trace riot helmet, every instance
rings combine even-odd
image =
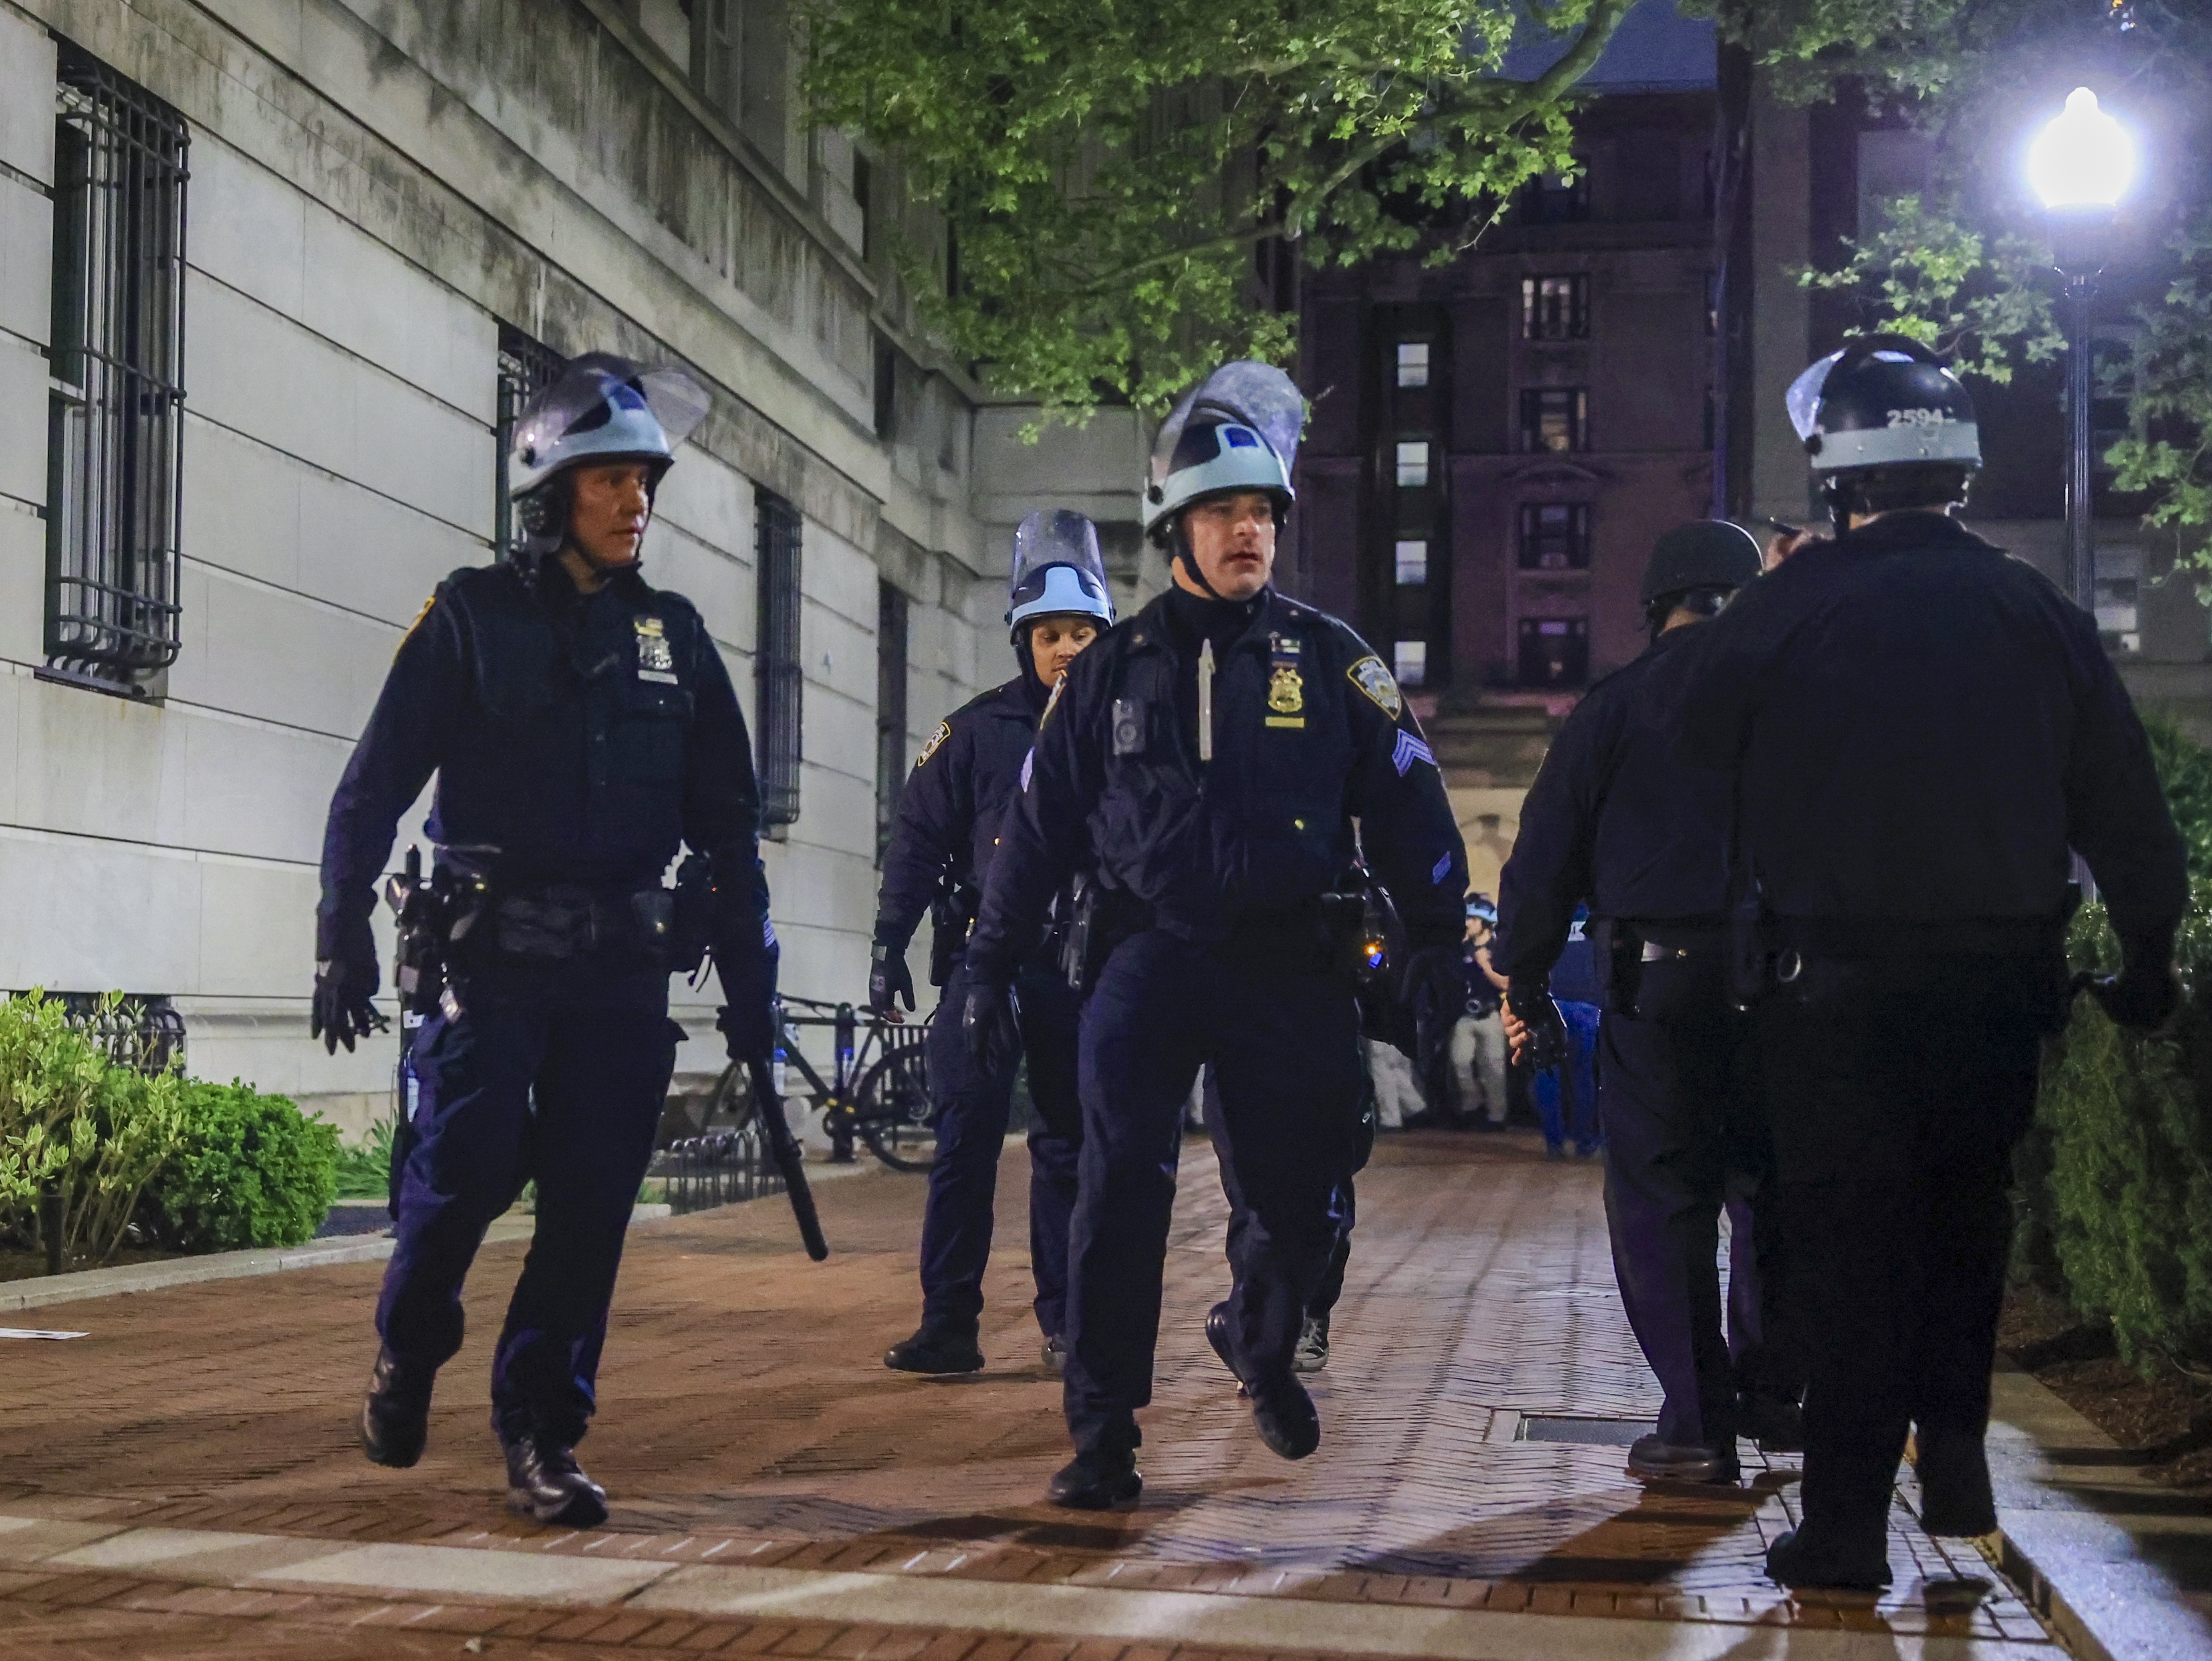
[[[1923,344],[1897,335],[1872,335],[1857,338],[1811,366],[1790,386],[1786,407],[1840,530],[1847,526],[1850,514],[1963,499],[1966,481],[1982,461],[1972,399],[1938,356]]]
[[[1702,520],[1682,524],[1664,533],[1655,545],[1641,582],[1638,597],[1649,624],[1656,631],[1678,606],[1707,617],[1717,614],[1729,594],[1755,577],[1761,569],[1760,549],[1749,532],[1728,520]]]
[[[1040,509],[1027,515],[1017,527],[1010,577],[1008,621],[1012,644],[1024,644],[1030,623],[1042,617],[1066,614],[1086,616],[1095,620],[1102,630],[1113,626],[1115,617],[1096,526],[1086,515],[1066,509]]]
[[[568,533],[568,493],[563,476],[580,465],[623,462],[641,462],[648,468],[647,490],[650,497],[680,446],[702,423],[711,404],[708,392],[687,370],[671,366],[646,372],[632,361],[609,353],[588,353],[573,361],[554,381],[532,399],[514,424],[507,473],[516,507],[519,560],[531,569],[560,548]]]
[[[1236,491],[1259,490],[1270,496],[1279,524],[1295,500],[1291,476],[1304,418],[1304,400],[1289,375],[1279,368],[1249,360],[1224,365],[1179,402],[1157,434],[1142,504],[1143,527],[1156,543],[1167,544],[1184,509],[1202,499]]]

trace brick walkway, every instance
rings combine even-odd
[[[1361,1184],[1361,1220],[1332,1362],[1318,1389],[1326,1439],[1316,1457],[1293,1467],[1267,1454],[1200,1332],[1204,1309],[1225,1289],[1221,1202],[1209,1156],[1192,1151],[1173,1238],[1157,1402],[1146,1416],[1146,1501],[1130,1516],[1079,1517],[1037,1503],[1066,1442],[1024,1299],[1021,1159],[1009,1157],[980,1378],[935,1384],[887,1372],[877,1357],[911,1327],[921,1181],[879,1173],[820,1189],[833,1258],[809,1265],[777,1201],[645,1226],[632,1235],[587,1463],[615,1497],[611,1526],[586,1536],[536,1530],[505,1513],[485,1408],[485,1353],[522,1246],[488,1246],[469,1299],[475,1341],[442,1378],[430,1452],[413,1472],[381,1472],[360,1461],[348,1426],[374,1348],[367,1323],[380,1266],[340,1267],[52,1308],[40,1323],[90,1332],[70,1343],[9,1342],[0,1366],[0,1653],[99,1657],[604,1656],[641,1650],[996,1661],[1189,1661],[1199,1656],[1655,1657],[1805,1661],[2062,1656],[2032,1615],[1970,1548],[1929,1542],[1901,1499],[1893,1515],[1897,1588],[1886,1597],[1785,1597],[1758,1570],[1765,1542],[1790,1522],[1791,1472],[1755,1468],[1741,1490],[1643,1490],[1621,1476],[1622,1448],[1556,1436],[1632,1436],[1634,1421],[1658,1405],[1613,1294],[1595,1168],[1544,1163],[1522,1138],[1388,1138]]]

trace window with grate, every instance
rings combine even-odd
[[[148,681],[176,660],[180,642],[179,591],[184,272],[188,130],[178,112],[65,40],[59,43],[53,222],[45,676],[131,696],[148,696]]]
[[[707,101],[734,120],[740,92],[738,72],[740,21],[738,13],[738,0],[688,0],[684,9],[690,21],[691,37],[690,72],[695,86]]]
[[[1571,453],[1588,449],[1587,411],[1587,389],[1576,387],[1525,388],[1521,394],[1521,449],[1529,453]]]
[[[757,726],[755,737],[763,827],[773,828],[793,824],[799,815],[804,667],[801,654],[801,518],[793,504],[763,488],[756,492],[758,637],[756,652]]]
[[[495,527],[495,551],[501,559],[512,557],[514,543],[513,501],[509,481],[508,463],[515,423],[531,399],[557,379],[566,367],[565,359],[515,326],[502,322],[499,326],[497,369]]]
[[[876,860],[879,867],[889,843],[907,770],[908,648],[908,603],[906,594],[888,583],[879,583],[878,645],[876,809]]]
[[[1523,339],[1552,341],[1587,338],[1589,332],[1589,279],[1586,274],[1527,277],[1522,280]]]
[[[1519,508],[1518,569],[1527,570],[1586,569],[1589,563],[1589,508],[1585,503],[1525,503]]]

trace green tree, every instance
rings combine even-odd
[[[901,260],[923,317],[963,358],[984,362],[993,385],[1080,411],[1107,398],[1158,409],[1205,368],[1231,356],[1285,356],[1293,326],[1256,292],[1254,250],[1289,241],[1310,264],[1344,263],[1423,245],[1449,259],[1455,240],[1433,224],[1461,203],[1497,203],[1537,174],[1570,170],[1572,88],[1594,64],[1632,0],[1557,0],[1533,9],[1567,44],[1564,57],[1533,82],[1504,81],[1495,73],[1524,9],[1512,0],[1258,0],[1222,6],[1152,0],[807,0],[808,87],[817,118],[854,131],[901,166],[910,189],[940,208],[958,263],[954,292],[921,249],[906,247]]]
[[[2063,346],[2051,307],[2057,284],[2042,213],[2022,174],[2021,153],[2033,128],[2057,112],[2071,88],[2087,83],[2142,134],[2150,162],[2115,232],[2115,277],[2150,274],[2134,338],[2103,364],[2103,391],[2126,399],[2130,431],[2106,453],[2121,489],[2145,495],[2147,523],[2185,530],[2212,521],[2212,10],[2197,0],[1690,0],[1715,14],[1723,34],[1765,65],[1784,95],[1811,102],[1850,88],[1929,137],[1933,158],[1927,192],[1890,204],[1885,222],[1820,259],[1808,283],[1854,295],[1867,326],[1893,328],[1955,351],[1962,372],[2002,384],[2020,365],[2050,361]],[[2198,548],[2184,560],[2212,583],[2212,557]]]

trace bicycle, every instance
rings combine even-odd
[[[831,1163],[851,1164],[856,1139],[890,1170],[926,1173],[935,1159],[935,1123],[927,1084],[926,1023],[894,1025],[876,1013],[864,1014],[853,1005],[783,995],[775,1009],[778,1042],[776,1094],[785,1095],[785,1069],[795,1068],[823,1109],[824,1128],[832,1141]],[[704,1124],[742,1133],[752,1122],[757,1106],[746,1068],[732,1062],[719,1077],[709,1098]],[[799,1047],[799,1029],[811,1026],[831,1028],[835,1056],[828,1080],[814,1068]]]

